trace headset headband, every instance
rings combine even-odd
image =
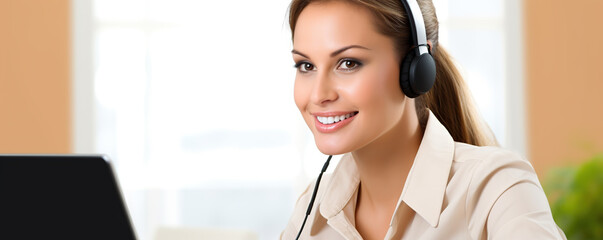
[[[402,0],[402,2],[409,19],[409,25],[410,25],[413,44],[419,52],[419,55],[426,53],[429,53],[429,49],[427,44],[427,40],[424,21],[422,13],[420,8],[416,0]]]

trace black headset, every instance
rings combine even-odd
[[[431,50],[427,42],[424,20],[421,10],[416,0],[402,0],[403,5],[408,17],[411,33],[412,47],[406,55],[400,66],[400,76],[399,80],[403,93],[410,98],[414,98],[429,91],[435,82],[436,70],[435,62],[430,52]],[[319,175],[310,201],[306,213],[304,220],[297,235],[296,240],[299,239],[307,219],[311,212],[317,193],[322,176],[328,167],[332,154],[327,159]]]
[[[400,85],[404,94],[410,98],[414,98],[429,91],[435,82],[436,72],[436,67],[435,62],[432,56],[430,47],[427,43],[426,31],[422,13],[416,0],[402,0],[403,5],[407,14],[410,28],[412,48],[409,50],[401,64],[400,69]]]

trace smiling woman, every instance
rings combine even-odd
[[[430,0],[388,1],[327,1],[293,0],[290,9],[290,24],[293,36],[293,57],[297,71],[294,94],[295,102],[312,134],[319,150],[326,155],[345,154],[332,175],[325,176],[323,188],[316,192],[317,183],[311,184],[299,199],[289,223],[281,235],[282,239],[378,239],[524,239],[565,239],[563,233],[553,221],[546,198],[530,163],[516,154],[498,147],[496,139],[476,113],[463,80],[448,55],[438,42],[438,23],[433,5]],[[423,83],[435,75],[435,84]]]

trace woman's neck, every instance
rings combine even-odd
[[[423,136],[423,131],[420,126],[418,118],[414,109],[414,104],[407,104],[406,109],[400,122],[390,131],[375,141],[359,150],[351,152],[357,165],[361,182],[359,191],[358,200],[367,207],[379,212],[389,212],[391,217],[396,206],[408,174],[412,165]]]

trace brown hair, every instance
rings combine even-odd
[[[432,43],[431,52],[436,63],[436,80],[432,89],[427,93],[416,98],[415,106],[422,128],[426,124],[428,116],[428,109],[432,111],[439,121],[444,125],[455,141],[481,146],[492,145],[499,145],[490,129],[478,114],[466,85],[450,56],[438,43],[438,22],[432,0],[417,0],[424,18],[427,37]],[[383,34],[394,39],[398,52],[405,52],[410,48],[408,20],[400,0],[348,0],[347,2],[353,3],[369,9],[375,17],[377,29]],[[297,20],[303,9],[312,2],[323,2],[329,0],[292,0],[289,11],[289,22],[293,36]]]

